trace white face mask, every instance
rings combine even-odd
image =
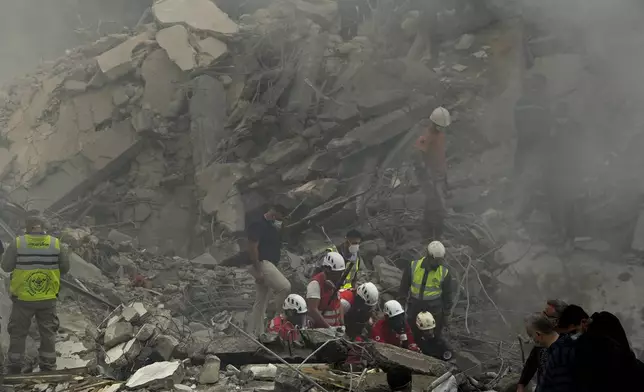
[[[350,245],[348,249],[351,254],[357,254],[359,250],[359,244],[353,244],[355,245]]]
[[[273,220],[272,223],[273,224],[275,228],[280,229],[282,226],[283,222],[280,220]]]

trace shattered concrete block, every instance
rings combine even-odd
[[[285,367],[278,367],[276,372],[275,383],[275,392],[300,392],[304,390],[309,390],[312,385],[295,371]]]
[[[184,370],[181,362],[177,361],[172,362],[157,362],[139,369],[130,377],[126,383],[126,387],[130,389],[136,389],[145,387],[150,390],[167,390],[171,389],[173,385],[182,382],[184,375]]]
[[[84,131],[91,130],[111,119],[114,109],[112,102],[112,91],[109,87],[99,90],[75,96],[72,102],[76,111],[76,119],[79,130]]]
[[[360,246],[361,252],[365,257],[370,258],[382,253],[386,252],[386,241],[381,238],[377,238],[373,240],[364,241]]]
[[[193,389],[189,386],[181,384],[175,384],[173,387],[173,391],[182,392],[193,392]]]
[[[74,80],[68,80],[63,84],[63,88],[67,91],[72,92],[83,92],[87,90],[88,84],[82,81]]]
[[[179,341],[175,337],[168,335],[158,335],[155,339],[153,345],[156,351],[160,356],[166,360],[169,360],[172,356],[176,347],[179,345]]]
[[[5,148],[0,148],[0,181],[8,174],[11,169],[11,165],[15,158],[15,154]]]
[[[153,14],[160,24],[165,25],[169,25],[180,24],[185,25],[195,30],[199,30],[217,34],[225,35],[236,34],[239,30],[239,26],[233,21],[211,1],[207,0],[162,0],[155,3],[152,7]]]
[[[241,371],[246,379],[250,380],[261,381],[271,381],[275,379],[277,371],[277,367],[273,364],[269,364],[265,365],[248,365],[241,368]]]
[[[142,105],[148,105],[154,111],[168,118],[175,117],[181,109],[182,104],[185,98],[183,86],[187,81],[187,75],[183,73],[179,67],[169,58],[165,50],[161,49],[157,49],[148,55],[143,62],[141,69],[141,73],[145,83],[145,88],[142,100]]]
[[[199,172],[207,167],[217,152],[217,146],[220,141],[226,134],[225,126],[226,122],[226,114],[227,102],[226,93],[222,83],[216,79],[207,75],[201,75],[193,80],[193,94],[190,100],[189,111],[191,120],[190,129],[190,134],[193,150],[193,161],[195,165],[195,171]]]
[[[644,211],[640,211],[634,232],[631,247],[634,251],[644,252]]]
[[[330,178],[325,178],[311,181],[296,188],[288,192],[288,196],[298,201],[303,200],[306,205],[316,206],[325,202],[336,194],[339,184],[338,180]]]
[[[228,52],[228,47],[225,43],[213,37],[208,37],[198,42],[198,46],[200,53],[200,66],[207,66],[213,63]],[[228,84],[232,83],[232,79],[230,79]],[[222,81],[222,83],[227,84]]]
[[[105,331],[104,340],[104,346],[108,348],[114,347],[117,344],[125,342],[129,340],[133,337],[133,327],[130,323],[126,322],[117,322],[107,327]]]
[[[130,323],[135,323],[143,319],[148,313],[148,312],[144,305],[140,302],[136,302],[124,308],[122,312],[122,316],[124,320]]]
[[[84,260],[84,259],[74,252],[70,252],[70,274],[75,277],[88,282],[99,282],[103,281],[107,279],[100,269]]]
[[[191,263],[200,266],[208,268],[209,267],[213,268],[215,266],[219,264],[219,262],[209,253],[207,252],[191,260]]]
[[[408,369],[415,373],[426,374],[439,377],[451,370],[454,366],[446,362],[406,349],[384,343],[377,343],[373,342],[368,346],[368,350],[373,356],[378,366],[384,369],[403,367]]]
[[[135,336],[135,340],[136,339],[142,342],[143,342],[147,341],[153,337],[157,331],[157,327],[155,325],[151,324],[144,324],[139,330]]]
[[[206,358],[205,363],[202,368],[199,375],[198,382],[201,384],[213,384],[218,382],[220,378],[220,367],[221,361],[217,356],[213,355],[207,355]]]
[[[119,87],[114,89],[112,93],[112,102],[116,107],[120,107],[123,106],[128,103],[130,97],[127,95],[126,88],[122,86]]]
[[[156,35],[156,41],[166,52],[169,58],[176,63],[182,71],[191,71],[197,66],[196,59],[197,54],[195,50],[189,42],[190,35],[184,26],[180,25],[175,25],[158,31]]]
[[[205,171],[198,175],[197,181],[200,188],[207,186],[206,191],[207,193],[202,202],[202,210],[207,214],[213,214],[217,216],[217,221],[225,227],[230,232],[239,232],[245,230],[245,208],[244,203],[236,184],[243,176],[245,168],[235,164],[222,164],[213,163]]]
[[[314,172],[322,173],[331,169],[335,163],[335,160],[332,155],[325,152],[321,152],[313,155],[302,162],[293,166],[287,171],[282,174],[282,181],[287,182],[297,182],[306,180],[311,173]]]
[[[67,228],[62,231],[60,238],[61,241],[69,245],[73,248],[77,248],[86,243],[91,235],[91,233],[88,229],[80,228]]]
[[[132,237],[117,230],[113,229],[108,233],[108,235],[107,239],[113,243],[115,244],[119,244],[123,242],[130,242],[134,239]]]
[[[105,356],[105,361],[107,365],[116,368],[124,366],[136,359],[142,349],[141,343],[135,339],[132,339],[125,343],[122,343],[106,351]]]
[[[271,146],[258,157],[257,161],[267,165],[274,165],[279,166],[289,161],[302,157],[308,150],[308,145],[305,139],[297,136],[296,138],[288,139],[275,143]]]
[[[138,45],[152,38],[150,33],[146,32],[133,37],[112,49],[96,57],[96,60],[103,74],[113,81],[133,70],[132,51]]]
[[[475,36],[471,34],[463,34],[455,45],[454,48],[457,50],[466,50],[470,49],[473,44],[475,40]]]
[[[385,289],[390,290],[396,290],[399,288],[402,277],[402,271],[396,267],[390,264],[381,256],[376,256],[372,261],[374,268],[378,281]]]

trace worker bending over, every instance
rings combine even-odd
[[[436,322],[433,316],[430,312],[420,312],[416,319],[416,325],[420,333],[420,337],[416,342],[423,354],[446,361],[452,359],[452,354],[447,345],[442,338],[437,338],[434,332],[436,327]]]
[[[358,273],[362,263],[362,260],[359,253],[359,247],[362,240],[362,234],[356,230],[349,230],[346,235],[344,242],[339,246],[332,246],[326,249],[327,252],[335,252],[340,253],[348,264],[347,267],[348,271],[341,287],[343,289],[348,289],[355,288],[357,285]]]
[[[350,338],[354,339],[363,333],[364,328],[370,324],[374,309],[378,302],[379,294],[377,287],[372,282],[368,282],[361,285],[356,289],[344,289],[340,291],[341,302],[343,310],[346,333]]]
[[[284,312],[272,319],[269,325],[268,332],[277,333],[282,340],[291,342],[300,340],[299,331],[300,329],[304,329],[308,326],[307,317],[307,303],[300,295],[294,294],[290,294],[284,302],[282,307]]]
[[[306,299],[308,310],[308,314],[312,322],[314,328],[321,328],[338,327],[344,325],[344,320],[338,286],[342,279],[345,268],[345,262],[343,257],[337,252],[330,252],[323,259],[321,272],[313,276],[307,287]]]
[[[60,286],[60,275],[69,272],[70,266],[67,251],[61,247],[59,239],[45,233],[43,219],[29,216],[26,220],[26,234],[16,238],[7,249],[1,264],[3,270],[11,274],[10,291],[13,304],[8,326],[10,341],[8,356],[8,370],[11,375],[21,373],[24,363],[26,340],[32,320],[35,316],[40,336],[39,359],[39,371],[51,371],[56,369],[56,335],[59,325],[56,309],[56,304]]]
[[[405,312],[401,304],[395,300],[390,300],[385,303],[384,308],[385,317],[374,324],[371,333],[371,339],[377,342],[390,344],[395,346],[404,348],[413,351],[420,352],[419,348],[416,344],[410,326],[405,317]]]
[[[426,311],[431,313],[437,322],[434,333],[437,338],[441,338],[443,329],[451,316],[453,284],[453,280],[448,268],[444,265],[445,247],[440,241],[433,241],[428,245],[426,254],[423,258],[413,261],[404,269],[400,287],[399,297],[403,300],[408,299],[408,320],[413,327],[416,340],[421,336],[416,324],[416,319],[419,313]]]

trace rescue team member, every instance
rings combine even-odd
[[[442,107],[437,107],[430,116],[430,125],[426,132],[417,139],[416,148],[421,152],[421,159],[415,159],[415,171],[425,197],[424,218],[427,231],[430,239],[437,240],[441,239],[446,213],[445,198],[448,192],[446,153],[446,139],[444,130],[451,124],[451,117],[449,111]]]
[[[344,325],[344,320],[341,303],[337,286],[345,270],[345,262],[343,257],[339,253],[333,252],[329,252],[323,259],[321,272],[313,276],[307,287],[306,299],[308,310],[308,314],[312,322],[314,328],[320,328],[339,327]]]
[[[368,282],[361,285],[356,289],[340,290],[341,303],[343,310],[346,333],[349,337],[353,339],[362,334],[365,327],[371,323],[374,308],[378,302],[379,293],[377,288],[372,282]]]
[[[283,313],[275,317],[270,323],[268,328],[268,332],[273,332],[278,334],[283,341],[297,341],[300,339],[299,330],[307,327],[307,305],[305,300],[300,295],[294,294],[290,294],[283,303]]]
[[[61,247],[59,239],[45,233],[43,220],[38,217],[28,217],[26,221],[26,234],[16,238],[7,249],[2,261],[1,266],[4,271],[11,273],[10,291],[13,304],[8,326],[10,341],[8,356],[8,370],[11,375],[21,373],[24,362],[26,340],[32,320],[35,316],[41,340],[39,350],[39,366],[41,371],[56,370],[56,352],[55,347],[56,335],[59,325],[56,309],[56,304],[60,286],[60,275],[69,272],[70,266],[67,251]]]
[[[436,326],[436,322],[433,316],[430,312],[420,312],[416,319],[416,325],[420,333],[420,337],[417,341],[417,345],[418,345],[423,354],[447,361],[452,358],[452,354],[443,339],[436,337],[434,333]]]
[[[395,300],[390,300],[385,303],[384,308],[385,317],[374,324],[370,337],[375,342],[385,343],[411,350],[412,351],[420,352],[419,348],[416,344],[410,326],[405,317],[405,312],[401,304]]]
[[[247,232],[249,257],[252,264],[249,268],[249,273],[256,279],[256,296],[251,316],[247,328],[247,332],[252,335],[257,336],[264,332],[264,319],[268,303],[273,294],[277,305],[283,303],[291,289],[291,284],[277,267],[280,260],[282,243],[281,238],[282,221],[287,212],[283,207],[276,205],[249,224]]]
[[[437,338],[442,338],[443,329],[451,315],[453,296],[453,280],[448,269],[444,264],[445,248],[441,242],[433,241],[428,245],[426,256],[418,260],[413,261],[404,269],[400,287],[399,297],[403,300],[408,298],[408,320],[413,327],[416,338],[420,338],[420,333],[416,325],[416,319],[419,313],[426,311],[431,312],[436,321],[436,327],[434,333]]]
[[[327,252],[336,252],[341,254],[345,260],[345,262],[349,262],[351,267],[350,271],[348,272],[341,288],[344,289],[356,288],[357,284],[358,273],[361,266],[362,260],[359,254],[359,247],[362,240],[362,234],[356,230],[349,230],[346,235],[344,242],[338,247],[333,246],[326,249]]]

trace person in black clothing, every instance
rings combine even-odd
[[[248,271],[256,279],[256,298],[248,325],[248,333],[257,336],[264,332],[264,319],[267,306],[272,293],[275,297],[275,303],[281,306],[291,290],[290,282],[284,276],[277,267],[281,257],[281,237],[282,221],[288,212],[282,206],[276,205],[250,223],[247,230],[248,246],[248,253],[251,264]]]
[[[573,340],[577,338],[586,331],[590,317],[580,306],[572,304],[564,309],[559,318],[557,328],[560,333],[565,333],[570,334]]]

